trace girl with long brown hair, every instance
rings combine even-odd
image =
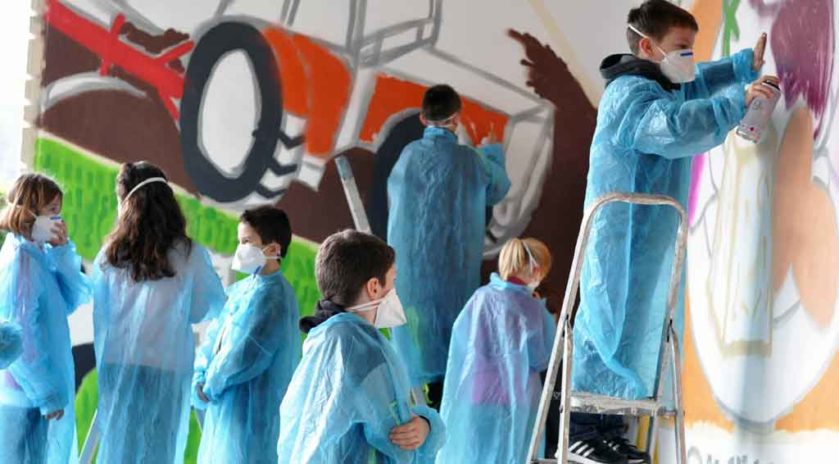
[[[102,434],[98,457],[99,462],[128,464],[133,463],[182,463],[188,427],[189,394],[194,355],[194,342],[191,325],[216,314],[224,304],[224,291],[206,250],[187,237],[185,218],[163,171],[148,162],[123,164],[117,177],[118,216],[117,223],[94,265],[94,334],[99,380],[99,405],[97,421]]]

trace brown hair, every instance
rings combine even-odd
[[[498,263],[500,276],[507,281],[509,277],[526,273],[530,268],[531,256],[540,270],[542,277],[546,276],[550,270],[552,265],[552,257],[548,248],[544,243],[536,239],[530,238],[521,239],[515,238],[508,241],[501,250]]]
[[[37,215],[53,201],[57,196],[63,199],[63,193],[57,183],[51,178],[42,174],[23,174],[14,183],[8,194],[7,199],[8,204],[0,217],[0,228],[14,234],[29,237]]]
[[[449,118],[461,110],[462,103],[460,97],[454,89],[448,85],[443,84],[437,85],[430,88],[425,92],[422,103],[422,114],[429,122],[442,122]]]
[[[270,205],[265,205],[246,210],[240,217],[240,222],[247,224],[254,229],[261,239],[263,247],[276,242],[281,248],[281,257],[286,257],[292,237],[292,233],[289,219],[287,215],[283,210]]]
[[[395,251],[382,240],[372,235],[353,230],[346,230],[329,236],[320,246],[316,259],[316,275],[318,286],[324,298],[342,306],[349,306],[357,300],[365,284],[372,278],[376,278],[385,286],[386,274],[395,262]]]
[[[699,27],[697,21],[691,13],[666,0],[647,0],[640,6],[631,10],[628,15],[627,23],[631,25],[648,36],[659,41],[667,34],[671,27],[683,27],[698,31]],[[639,43],[642,37],[628,27],[626,34],[628,43],[633,54],[639,55]]]
[[[179,243],[186,245],[187,255],[191,250],[192,243],[186,233],[186,220],[175,198],[173,190],[165,183],[154,183],[146,184],[126,199],[126,195],[136,186],[145,180],[158,177],[166,179],[165,175],[161,169],[147,162],[123,164],[117,177],[117,195],[121,205],[121,211],[115,229],[108,237],[105,253],[108,263],[115,268],[128,268],[134,281],[158,280],[175,276],[176,272],[169,261],[168,252]]]

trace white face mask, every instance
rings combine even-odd
[[[669,80],[675,84],[688,83],[695,80],[696,68],[694,60],[694,54],[692,49],[675,50],[670,52],[666,52],[658,46],[656,46],[664,56],[663,60],[659,63],[662,72]],[[630,29],[639,35],[652,41],[646,34],[644,34],[632,25],[627,25]]]
[[[240,244],[237,248],[234,257],[232,261],[231,268],[236,271],[246,274],[257,274],[263,269],[269,259],[280,259],[276,256],[267,256],[263,253],[266,247],[261,249],[251,244]]]
[[[395,288],[390,291],[381,299],[346,309],[349,312],[363,312],[377,309],[377,313],[374,322],[375,328],[393,328],[398,327],[408,322]]]
[[[32,231],[31,235],[33,241],[40,244],[44,244],[57,238],[57,224],[61,222],[62,218],[59,216],[38,215],[32,227]]]

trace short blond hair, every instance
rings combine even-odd
[[[8,193],[6,207],[0,216],[0,229],[5,230],[17,235],[29,236],[37,214],[48,206],[56,197],[63,198],[63,193],[56,181],[44,174],[24,174],[17,179]]]
[[[530,271],[531,267],[531,258],[540,270],[543,277],[547,275],[551,268],[552,264],[552,256],[547,246],[542,242],[533,238],[515,238],[510,240],[505,244],[500,253],[498,264],[501,277],[506,280],[511,276],[520,275]]]

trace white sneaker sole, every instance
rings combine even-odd
[[[576,464],[604,464],[604,462],[590,459],[589,458],[572,453],[569,453],[569,462],[572,462]]]

